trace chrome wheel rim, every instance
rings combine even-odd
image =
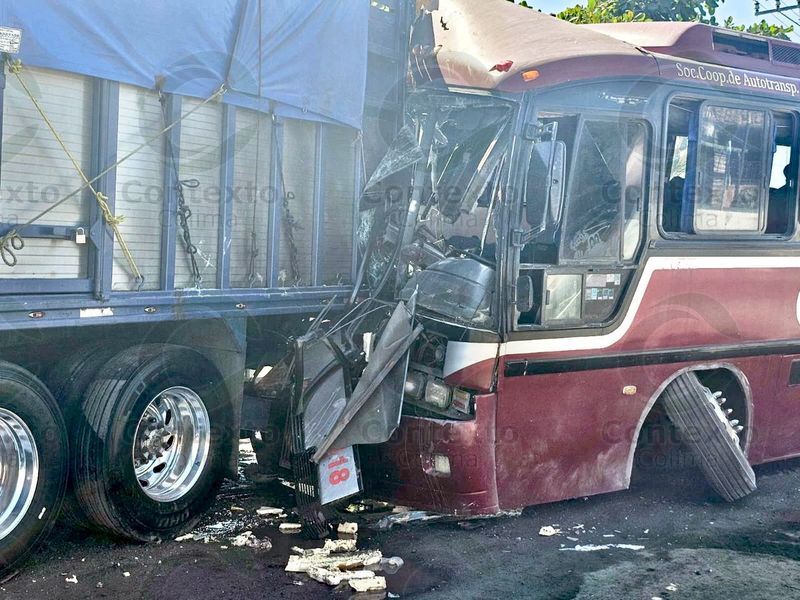
[[[198,394],[189,388],[177,386],[162,391],[146,407],[136,428],[133,451],[133,465],[138,484],[146,495],[157,502],[173,502],[184,496],[194,487],[201,475],[209,455],[211,436],[210,422],[204,403]]]
[[[39,466],[38,450],[32,434],[25,422],[14,413],[6,409],[0,408],[0,540],[12,533],[26,515],[33,500],[38,482]]]

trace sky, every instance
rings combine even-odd
[[[733,16],[737,24],[749,24],[758,20],[765,19],[771,23],[782,25],[791,25],[790,18],[800,23],[800,10],[795,10],[779,17],[775,15],[770,15],[759,17],[755,16],[754,2],[750,0],[726,0],[717,12],[718,21],[723,22],[729,16]],[[545,12],[550,13],[557,12],[575,4],[585,4],[584,0],[572,0],[568,1],[558,0],[528,0],[528,3]],[[774,7],[775,0],[761,0],[762,11]],[[800,26],[794,24],[795,32],[791,37],[796,41],[800,41]],[[782,5],[787,6],[794,4],[793,0],[783,0]]]

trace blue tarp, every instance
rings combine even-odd
[[[210,96],[223,82],[230,88],[223,101],[266,111],[273,107],[278,114],[340,123],[360,128],[366,83],[369,0],[0,0],[0,25],[24,30],[20,57],[24,64],[73,72],[153,89],[157,78],[163,78],[165,91],[203,98]]]

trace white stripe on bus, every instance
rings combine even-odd
[[[800,268],[800,256],[754,257],[732,257],[653,257],[648,260],[623,320],[617,328],[607,334],[591,336],[582,336],[578,335],[566,337],[509,341],[499,345],[499,355],[531,355],[582,350],[596,350],[608,348],[620,341],[629,331],[636,317],[654,272],[659,271],[695,270],[704,269],[755,269]],[[450,341],[448,345],[443,374],[448,376],[473,365],[495,357],[498,353],[498,343],[474,343]],[[800,322],[800,296],[797,305],[798,322]]]

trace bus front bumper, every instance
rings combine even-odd
[[[361,463],[367,494],[401,505],[459,516],[496,514],[500,511],[496,482],[495,447],[495,418],[496,396],[492,394],[475,397],[475,419],[470,421],[457,421],[405,416],[391,440],[382,445],[361,447]]]

